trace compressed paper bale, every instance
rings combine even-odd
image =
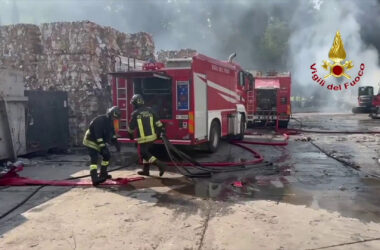
[[[193,57],[197,52],[196,50],[190,49],[182,49],[180,50],[160,50],[158,53],[157,57],[158,61],[162,62],[166,62],[168,60],[166,59],[178,58],[182,58]]]

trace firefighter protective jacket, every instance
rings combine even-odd
[[[160,121],[155,113],[151,108],[147,107],[140,107],[133,112],[129,122],[128,131],[131,135],[137,127],[138,131],[138,137],[137,139],[138,143],[145,143],[152,142],[157,139],[157,134],[163,129],[163,125],[161,121]]]
[[[107,143],[114,142],[117,138],[115,132],[112,118],[111,118],[106,115],[102,115],[98,116],[92,120],[88,129],[85,134],[83,141],[83,144],[88,147],[92,148],[98,151],[102,148],[106,146],[105,143]]]

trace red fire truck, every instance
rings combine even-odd
[[[290,119],[291,109],[290,99],[291,85],[291,78],[290,73],[282,73],[270,72],[266,75],[262,75],[262,73],[256,72],[254,79],[254,87],[247,92],[247,102],[246,106],[247,110],[247,118],[248,126],[254,126],[259,124],[261,126],[270,124],[277,125],[281,128],[286,128]]]
[[[379,87],[378,94],[373,97],[372,102],[372,107],[370,115],[372,119],[380,118],[380,89]]]
[[[198,54],[190,58],[168,60],[166,64],[158,63],[145,63],[140,70],[121,71],[110,73],[112,77],[113,103],[122,109],[122,118],[118,127],[121,142],[131,142],[127,137],[127,124],[133,110],[130,100],[134,94],[142,94],[146,104],[155,110],[161,120],[165,123],[167,138],[174,144],[195,145],[204,144],[210,152],[214,152],[218,147],[221,137],[230,136],[243,137],[246,126],[246,119],[247,115],[245,106],[247,89],[252,85],[252,75],[244,70],[237,64],[232,61],[232,54],[228,61],[220,61],[201,54]]]

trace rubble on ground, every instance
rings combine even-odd
[[[300,138],[296,138],[295,141],[301,141],[305,142],[312,141],[312,138],[310,137],[306,137],[304,136]]]
[[[56,90],[67,91],[69,98],[71,143],[79,146],[84,132],[92,118],[105,110],[111,104],[110,95],[110,90],[107,73],[114,71],[115,56],[119,55],[144,60],[148,59],[150,55],[154,53],[154,43],[151,35],[143,32],[132,34],[126,34],[109,27],[104,27],[90,21],[66,22],[44,23],[39,26],[30,24],[21,24],[0,26],[0,66],[6,66],[24,71],[26,90]]]

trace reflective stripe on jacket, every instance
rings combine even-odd
[[[158,119],[156,114],[151,108],[147,107],[142,107],[137,109],[132,113],[132,117],[130,121],[129,120],[128,132],[132,134],[137,127],[138,131],[138,137],[137,139],[138,143],[144,143],[151,142],[157,139],[157,133],[159,129],[163,126],[162,122]]]
[[[96,150],[99,151],[100,151],[100,146],[95,142],[89,139],[90,132],[91,131],[87,130],[83,139],[83,145],[84,145],[91,148]]]

